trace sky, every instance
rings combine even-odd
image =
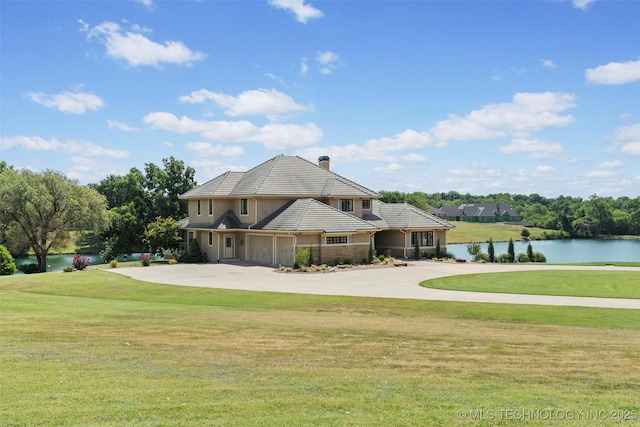
[[[111,174],[122,175],[172,156],[195,169],[199,184],[230,170],[245,171],[279,154],[300,156],[315,163],[320,155],[329,155],[333,171],[375,191],[493,193],[539,194],[547,197],[640,196],[640,1],[591,0],[477,1],[329,1],[321,0],[191,1],[187,0],[55,1],[4,0],[0,2],[0,159],[17,168],[57,170],[83,184],[96,183]]]

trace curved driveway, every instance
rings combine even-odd
[[[178,264],[170,266],[132,267],[107,270],[139,280],[174,285],[242,290],[311,294],[417,299],[449,301],[521,304],[640,309],[640,299],[601,298],[510,294],[440,290],[420,287],[419,283],[424,280],[452,275],[531,270],[607,270],[634,271],[640,274],[640,269],[631,267],[594,267],[570,266],[481,264],[471,263],[445,263],[422,261],[413,263],[408,267],[394,267],[374,269],[354,269],[332,273],[299,274],[275,272],[271,267],[233,264]]]

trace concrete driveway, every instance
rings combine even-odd
[[[155,265],[148,267],[129,267],[107,270],[112,272],[128,276],[138,280],[173,285],[243,290],[311,294],[416,299],[470,302],[498,303],[640,309],[640,299],[598,298],[558,296],[526,295],[439,290],[420,287],[419,283],[423,280],[454,275],[499,272],[557,270],[610,270],[633,271],[640,275],[640,269],[631,267],[602,267],[482,264],[470,263],[447,263],[420,261],[406,267],[394,267],[374,269],[353,269],[331,273],[300,274],[275,272],[273,268],[260,266],[232,264],[195,264]]]

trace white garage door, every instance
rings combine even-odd
[[[247,261],[264,264],[273,264],[273,236],[269,236],[247,235]]]
[[[276,254],[276,264],[279,265],[289,266],[293,266],[294,262],[294,237],[277,237]]]

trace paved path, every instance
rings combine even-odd
[[[453,275],[498,272],[557,270],[608,270],[633,271],[640,274],[640,269],[631,267],[603,267],[485,264],[467,263],[444,263],[421,261],[407,267],[398,267],[375,269],[357,269],[341,272],[319,274],[290,274],[274,272],[271,267],[225,264],[180,264],[169,266],[132,267],[107,270],[144,281],[175,285],[244,290],[310,294],[356,296],[474,302],[569,306],[640,309],[640,299],[601,298],[533,295],[454,291],[425,288],[418,286],[423,280]]]

